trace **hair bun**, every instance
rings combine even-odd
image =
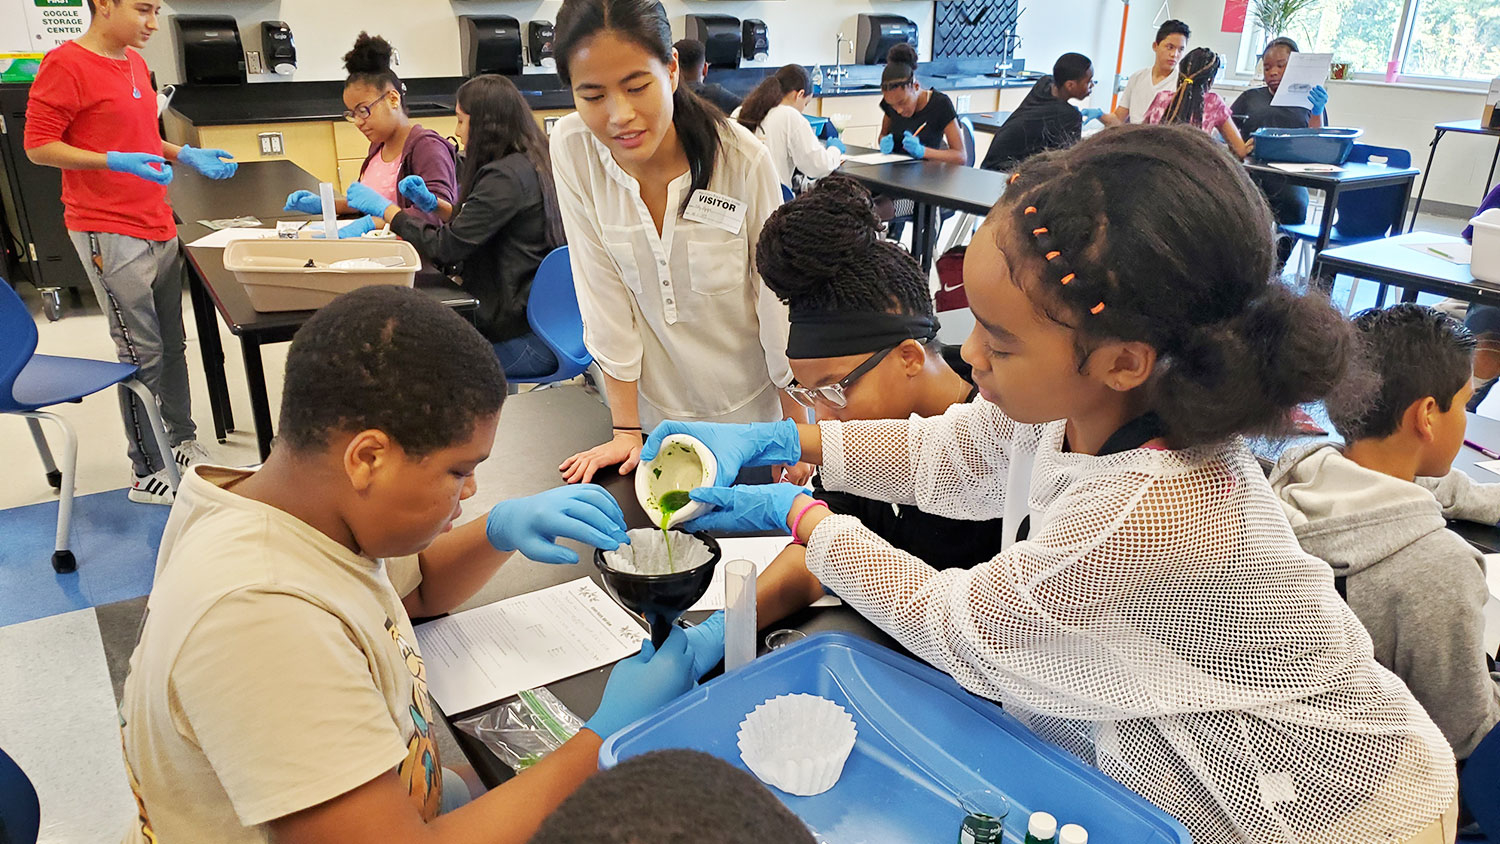
[[[887,53],[887,63],[902,63],[914,66],[918,63],[918,55],[916,50],[910,43],[901,42],[892,46]]]
[[[756,250],[757,266],[768,287],[784,300],[802,297],[831,284],[853,264],[866,260],[878,241],[882,224],[874,211],[868,191],[856,181],[846,176],[835,174],[819,180],[811,191],[777,209],[766,221]]]
[[[394,50],[390,43],[381,36],[372,36],[362,30],[357,38],[351,50],[344,55],[343,59],[346,70],[349,74],[377,74],[390,72]]]

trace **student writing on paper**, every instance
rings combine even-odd
[[[756,253],[766,284],[789,305],[791,320],[788,355],[795,379],[788,390],[821,420],[898,419],[939,416],[951,406],[973,401],[978,393],[957,347],[942,345],[936,338],[938,325],[924,272],[906,251],[882,237],[867,191],[852,179],[836,174],[819,182],[810,192],[777,210],[768,220]],[[1003,520],[970,521],[926,512],[917,507],[844,492],[830,492],[815,478],[813,492],[836,512],[852,515],[896,548],[947,567],[968,568],[991,559],[1003,545]],[[758,579],[758,621],[767,626],[823,596],[822,585],[805,568],[805,548],[793,544]]]
[[[139,812],[126,843],[365,844],[372,841],[525,842],[546,814],[595,771],[602,739],[690,688],[695,678],[687,636],[676,633],[655,652],[648,639],[640,654],[616,664],[598,710],[579,733],[535,766],[490,793],[476,797],[440,760],[425,668],[409,618],[446,613],[471,596],[518,550],[538,562],[577,563],[577,554],[556,544],[560,536],[608,549],[627,541],[619,505],[598,486],[573,486],[498,504],[485,517],[455,527],[462,501],[475,493],[474,470],[490,453],[506,388],[493,348],[463,317],[409,288],[373,286],[345,294],[316,313],[297,333],[288,356],[278,436],[266,463],[256,471],[198,465],[186,475],[165,534],[142,633],[130,661],[120,711],[124,758]]]
[[[1377,393],[1361,401],[1328,403],[1329,413],[1345,444],[1312,444],[1283,454],[1270,479],[1303,549],[1330,563],[1338,589],[1370,634],[1377,660],[1400,677],[1442,730],[1458,760],[1466,759],[1500,719],[1500,686],[1490,671],[1484,645],[1484,607],[1489,598],[1483,555],[1447,527],[1446,518],[1465,518],[1490,524],[1500,521],[1500,484],[1477,484],[1451,465],[1464,440],[1474,338],[1453,318],[1423,305],[1405,304],[1360,314],[1354,320],[1380,381]]]
[[[883,115],[879,135],[880,151],[888,154],[900,151],[914,158],[964,164],[967,160],[967,149],[952,101],[947,95],[934,89],[924,89],[916,79],[917,52],[910,44],[900,43],[890,48],[881,83],[882,97],[880,107]]]
[[[427,260],[442,268],[479,301],[475,324],[494,345],[504,371],[509,378],[535,377],[555,372],[559,363],[551,348],[531,331],[526,310],[532,282],[545,256],[564,243],[564,233],[554,185],[548,144],[523,96],[510,80],[492,73],[469,80],[457,91],[457,135],[466,150],[460,171],[458,202],[451,203],[436,195],[419,174],[405,177],[397,187],[420,213],[409,213],[377,191],[358,182],[349,186],[349,202],[354,209],[381,219],[399,236],[412,243]]]
[[[404,210],[429,222],[440,222],[435,212],[421,210],[399,193],[398,184],[408,176],[419,175],[435,195],[450,204],[456,198],[456,153],[450,142],[438,133],[412,122],[407,111],[405,83],[392,70],[393,47],[383,38],[362,32],[343,60],[348,73],[343,92],[344,118],[371,142],[358,180]],[[310,214],[321,214],[321,201],[316,193],[304,190],[290,194],[285,209]],[[336,202],[340,214],[352,210],[346,200]]]
[[[783,67],[760,83],[747,97],[744,104],[732,115],[740,124],[754,133],[770,150],[782,187],[796,190],[795,174],[799,172],[807,179],[819,179],[833,172],[842,162],[847,148],[836,136],[825,144],[820,142],[802,112],[811,99],[809,74],[801,65],[791,64]]]
[[[761,282],[754,261],[754,247],[766,217],[782,202],[776,167],[766,146],[682,84],[665,11],[655,0],[566,0],[558,13],[555,44],[559,75],[572,90],[577,111],[558,121],[551,137],[553,166],[583,323],[585,344],[604,372],[613,425],[611,440],[569,458],[559,468],[568,482],[587,482],[601,469],[618,464],[623,475],[637,466],[645,429],[663,420],[772,421],[801,409],[782,389],[792,380],[785,356],[787,310]]]
[[[1197,129],[1127,125],[1023,163],[965,254],[965,288],[977,323],[963,350],[982,398],[934,418],[759,426],[676,425],[707,443],[723,468],[805,459],[818,464],[827,488],[902,502],[955,518],[1031,520],[1028,535],[973,569],[943,569],[898,550],[851,517],[831,513],[801,488],[784,484],[693,491],[693,497],[716,502],[719,524],[788,531],[807,546],[807,567],[823,584],[917,655],[1182,821],[1197,844],[1288,844],[1299,841],[1451,841],[1454,835],[1456,775],[1450,745],[1405,686],[1373,658],[1368,635],[1334,589],[1326,564],[1302,551],[1243,434],[1287,428],[1294,408],[1328,393],[1356,359],[1353,329],[1322,295],[1301,295],[1274,277],[1270,211],[1242,168]]]
[[[119,361],[140,367],[137,376],[158,400],[172,454],[160,454],[140,400],[130,390],[120,389],[120,406],[133,473],[127,498],[136,503],[172,504],[168,460],[182,469],[210,457],[197,440],[191,407],[182,311],[183,264],[180,245],[166,187],[173,179],[172,162],[189,166],[214,179],[230,179],[238,167],[226,151],[165,143],[159,133],[157,101],[141,51],[158,30],[160,3],[89,0],[91,19],[87,33],[48,52],[29,91],[23,144],[31,163],[60,168],[65,226],[108,323]]]

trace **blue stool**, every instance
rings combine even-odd
[[[605,396],[600,373],[590,373],[598,368],[583,342],[583,326],[571,269],[568,247],[564,246],[554,250],[546,256],[536,272],[528,297],[527,320],[534,334],[551,350],[558,360],[558,369],[545,375],[514,378],[511,383],[527,383],[545,386],[587,374],[597,387],[601,396]]]

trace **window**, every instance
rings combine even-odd
[[[1401,76],[1428,79],[1486,81],[1500,74],[1500,3],[1495,0],[1322,0],[1295,18],[1286,34],[1298,41],[1304,51],[1333,53],[1335,62],[1347,62],[1356,77],[1384,79],[1389,60],[1395,55]],[[1258,52],[1269,39],[1261,30],[1248,26],[1241,42],[1239,70],[1245,73],[1258,73]]]

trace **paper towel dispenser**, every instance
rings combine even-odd
[[[297,54],[289,25],[282,21],[261,21],[262,47],[265,66],[272,71],[281,75],[291,75],[297,67]]]
[[[706,65],[711,68],[738,68],[740,64],[742,31],[739,19],[733,16],[720,14],[688,14],[686,18],[686,38],[704,43]]]
[[[522,42],[519,22],[513,17],[503,16],[463,16],[459,17],[464,76],[471,77],[484,74],[519,75],[522,69]]]
[[[769,57],[769,50],[768,27],[764,21],[756,19],[747,19],[743,22],[742,31],[742,54],[744,59],[759,62],[766,61]]]
[[[918,43],[917,25],[911,20],[899,15],[860,13],[857,20],[856,56],[859,63],[867,65],[884,64],[890,48],[896,44],[906,42],[915,48]]]
[[[171,19],[178,46],[178,70],[183,82],[196,85],[239,84],[246,82],[245,57],[236,18],[225,15],[173,15]]]
[[[528,59],[531,65],[552,68],[556,66],[553,44],[555,32],[554,24],[550,21],[540,20],[533,20],[528,23]]]

